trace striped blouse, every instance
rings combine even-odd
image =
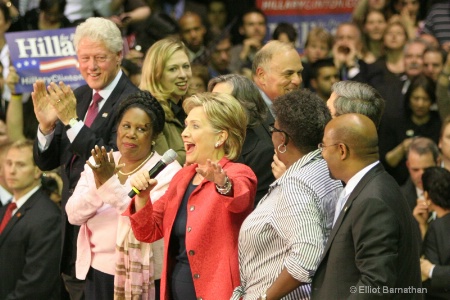
[[[256,209],[248,216],[241,227],[239,237],[239,258],[241,285],[235,289],[231,299],[240,299],[251,300],[256,299],[266,292],[284,268],[296,279],[301,282],[305,283],[282,299],[309,299],[310,293],[310,283],[317,268],[328,237],[331,230],[336,202],[342,189],[341,181],[331,180],[326,163],[321,156],[320,149],[309,153],[296,162],[277,180],[271,185],[267,194],[260,202]]]

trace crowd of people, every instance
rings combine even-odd
[[[318,25],[307,32],[303,53],[298,52],[297,28],[281,21],[268,39],[267,15],[253,4],[242,3],[233,8],[227,0],[138,0],[120,1],[41,0],[0,2],[0,66],[2,71],[0,125],[0,299],[145,299],[231,299],[235,300],[383,298],[406,299],[450,299],[450,89],[450,5],[443,1],[359,0],[349,21],[339,24],[333,33]],[[86,84],[74,89],[64,82],[35,81],[31,94],[16,92],[20,76],[11,63],[5,32],[55,29],[75,26],[74,43],[80,72]]]

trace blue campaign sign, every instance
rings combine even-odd
[[[33,90],[32,84],[37,80],[42,80],[46,83],[63,81],[65,84],[69,84],[73,89],[86,83],[85,82],[79,71],[75,48],[73,44],[73,36],[76,28],[64,28],[66,29],[29,31],[20,32],[6,33],[5,35],[10,52],[11,62],[20,77],[19,83],[16,86],[17,93],[30,92]]]

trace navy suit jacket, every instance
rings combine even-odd
[[[40,188],[25,202],[9,221],[0,237],[0,299],[59,299],[59,287],[60,277],[59,270],[61,235],[61,215],[60,210]],[[2,206],[0,210],[0,220],[3,219],[7,206]]]
[[[396,288],[421,287],[421,282],[419,260],[419,244],[416,238],[418,234],[410,210],[395,181],[384,169],[381,164],[377,164],[361,180],[350,195],[341,212],[331,232],[325,248],[323,256],[312,282],[312,299],[411,299],[422,299],[422,294],[400,293],[383,293],[383,288]],[[367,287],[372,291],[367,293]],[[379,288],[380,293],[374,292]]]
[[[55,129],[54,136],[48,149],[42,152],[38,149],[38,142],[36,138],[33,151],[34,153],[34,159],[39,168],[44,171],[53,170],[61,165],[61,173],[63,181],[62,202],[63,226],[63,254],[62,271],[67,274],[73,273],[76,254],[76,244],[79,226],[71,225],[68,221],[65,210],[65,206],[73,191],[77,183],[84,168],[85,163],[91,155],[91,151],[95,145],[104,146],[108,151],[111,149],[117,150],[116,141],[116,131],[117,111],[119,103],[129,95],[139,90],[128,78],[124,73],[121,78],[109,97],[102,107],[90,128],[84,125],[72,143],[70,141],[67,136],[64,124],[58,121]],[[76,89],[74,93],[77,100],[77,116],[83,120],[92,99],[93,91],[87,84]]]

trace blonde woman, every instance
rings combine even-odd
[[[165,124],[162,133],[156,141],[155,150],[159,153],[165,153],[166,150],[171,149],[175,150],[178,155],[177,159],[180,164],[184,164],[186,155],[181,137],[181,133],[184,129],[184,122],[186,115],[182,108],[182,101],[188,90],[188,82],[192,75],[187,49],[181,41],[171,38],[166,38],[156,42],[147,52],[142,68],[142,73],[140,89],[149,91],[159,102],[163,108],[165,113]]]

